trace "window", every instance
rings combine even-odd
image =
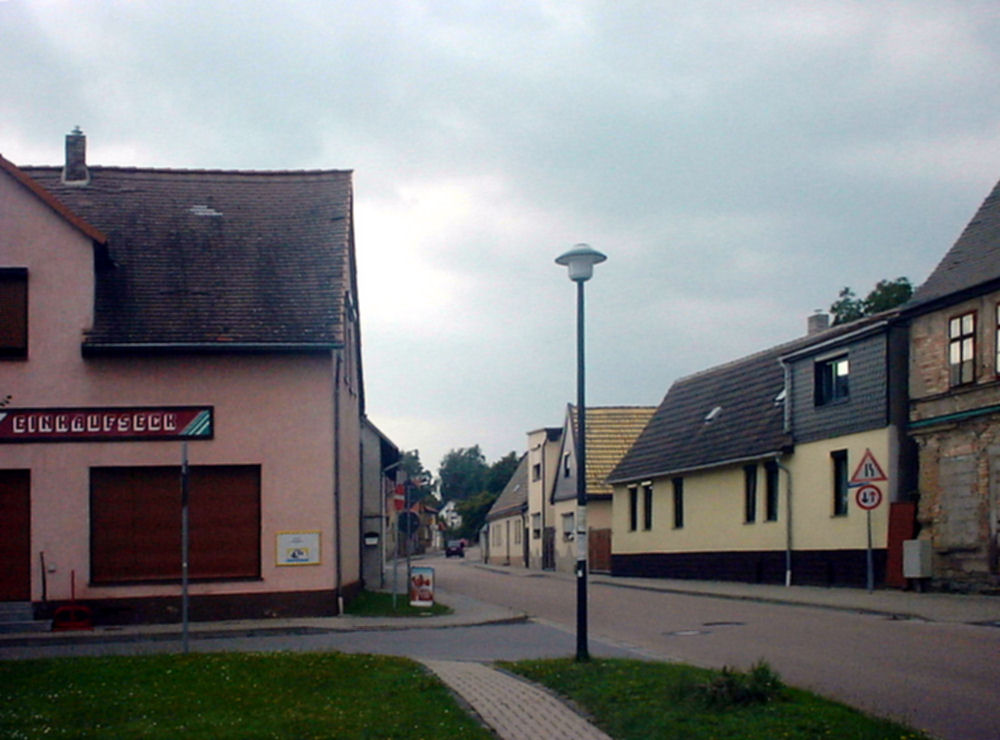
[[[846,450],[832,451],[831,456],[833,471],[833,516],[846,516],[848,512],[848,456]]]
[[[515,521],[514,534],[514,545],[520,545],[522,541],[521,529],[521,525]]]
[[[564,478],[569,478],[571,474],[571,464],[570,466],[571,455],[568,453],[566,453],[563,458],[563,472]]]
[[[28,274],[26,268],[0,268],[0,358],[23,359],[27,357],[28,341],[28,287],[27,280]]]
[[[949,355],[950,381],[952,386],[970,383],[974,380],[975,334],[975,311],[949,319]]]
[[[753,464],[744,466],[744,476],[745,484],[744,488],[745,498],[745,523],[752,523],[756,521],[757,499],[757,464]]]
[[[765,463],[766,486],[765,517],[767,521],[778,521],[779,494],[779,469],[777,463],[773,461]]]
[[[643,530],[652,530],[653,512],[653,488],[651,483],[646,483],[642,485],[643,493]]]
[[[181,578],[181,471],[179,467],[108,467],[91,469],[91,581],[97,585],[134,581],[172,581]],[[190,468],[189,543],[189,573],[192,578],[213,579],[260,577],[260,466],[195,466]]]
[[[815,388],[814,397],[815,405],[820,406],[847,400],[849,396],[849,362],[846,356],[817,362],[815,366]]]
[[[562,515],[562,525],[563,539],[568,541],[573,539],[575,524],[575,513],[571,512],[572,513],[566,513]]]
[[[628,488],[629,504],[629,531],[636,531],[638,524],[638,516],[637,512],[638,506],[638,494],[637,489],[634,485]]]
[[[532,539],[541,539],[541,513],[532,513]]]
[[[532,480],[537,481],[541,479],[541,463],[536,463],[532,465]]]
[[[683,478],[677,477],[672,480],[673,490],[673,501],[674,523],[674,528],[683,528],[684,524],[684,501]]]

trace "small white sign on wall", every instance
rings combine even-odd
[[[320,556],[320,531],[294,531],[292,532],[278,532],[276,538],[276,566],[319,565],[321,561]]]

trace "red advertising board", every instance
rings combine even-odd
[[[0,443],[75,441],[136,441],[190,439],[212,439],[214,431],[213,407],[180,407],[67,408],[46,408],[0,409]]]

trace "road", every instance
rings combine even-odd
[[[588,631],[592,640],[628,647],[650,657],[718,668],[725,665],[744,668],[763,658],[790,683],[880,715],[897,719],[937,736],[958,740],[997,740],[1000,736],[1000,628],[928,622],[822,609],[657,592],[591,582],[588,589]],[[464,561],[439,559],[432,560],[439,589],[522,610],[538,619],[574,632],[576,621],[575,581],[571,576],[513,570],[505,572],[483,569],[471,558]]]

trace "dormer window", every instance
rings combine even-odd
[[[849,361],[847,356],[840,356],[830,359],[820,361],[815,364],[815,391],[814,398],[816,407],[845,401],[849,398]]]

